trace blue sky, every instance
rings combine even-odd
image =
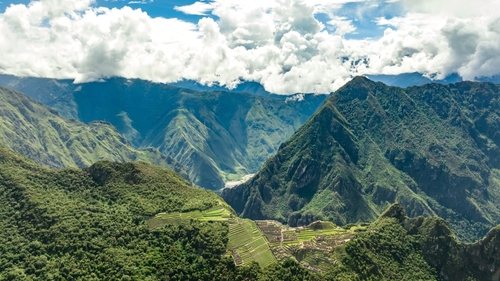
[[[116,0],[97,0],[93,6],[102,6],[110,8],[121,8],[125,6],[129,6],[133,8],[140,8],[148,13],[152,17],[164,17],[168,18],[175,17],[180,18],[184,20],[191,21],[196,21],[200,19],[200,16],[191,16],[174,10],[174,6],[179,6],[188,5],[194,3],[194,1],[179,0],[177,1],[166,0],[153,2],[145,1],[144,4],[138,3],[134,3],[128,4],[132,1]],[[31,0],[22,0],[6,1],[2,0],[4,1],[0,1],[0,11],[5,11],[5,8],[11,4],[28,4]],[[134,1],[137,2],[143,2],[143,1]]]
[[[181,1],[141,0],[137,1],[73,0],[8,1],[0,0],[0,73],[16,75],[74,79],[76,84],[115,76],[144,79],[157,82],[174,82],[185,79],[232,88],[242,81],[253,81],[261,84],[270,92],[281,94],[304,92],[328,93],[335,90],[357,75],[410,73],[415,72],[439,79],[455,73],[467,80],[500,75],[500,1],[492,0],[256,0],[249,1],[233,0]]]
[[[372,19],[382,17],[393,18],[391,17],[402,15],[404,11],[401,5],[396,2],[379,2],[375,4],[370,1],[367,2],[353,2],[344,4],[336,13],[339,16],[352,20],[352,24],[356,27],[356,31],[350,34],[346,34],[346,38],[362,39],[367,37],[374,38],[380,38],[383,34],[384,27],[377,25]],[[195,23],[203,17],[207,17],[218,18],[208,13],[204,16],[194,15],[188,15],[174,9],[174,7],[190,5],[196,2],[191,0],[178,0],[174,1],[170,0],[161,1],[157,0],[152,2],[146,1],[133,1],[136,2],[143,2],[128,4],[132,1],[125,0],[105,1],[101,0],[97,2],[97,6],[115,7],[120,8],[126,5],[135,8],[139,8],[146,12],[153,17],[177,18]],[[327,26],[329,19],[328,15],[323,13],[315,14],[315,18]]]
[[[401,5],[396,2],[386,2],[382,1],[375,3],[372,1],[364,2],[352,2],[344,4],[341,8],[336,11],[336,15],[352,20],[352,24],[357,30],[344,36],[349,39],[378,38],[382,36],[385,27],[377,25],[373,19],[380,17],[384,17],[391,18],[395,16],[403,15],[404,11]],[[188,22],[197,23],[202,17],[210,17],[217,20],[217,17],[209,13],[205,15],[190,15],[176,10],[174,7],[191,5],[197,1],[190,0],[158,0],[154,1],[148,0],[97,0],[93,6],[98,7],[118,8],[119,9],[128,6],[134,9],[140,9],[144,11],[152,17],[177,18]],[[12,4],[28,4],[30,0],[19,0],[15,1],[0,1],[0,11],[4,11],[6,7]],[[327,26],[330,19],[328,15],[323,13],[316,13],[315,18]],[[326,30],[331,32],[335,29],[328,28]]]
[[[194,1],[189,1],[183,0],[175,1],[169,0],[149,2],[150,1],[133,1],[134,2],[143,2],[141,3],[133,3],[129,4],[130,1],[114,0],[107,1],[99,0],[96,2],[96,6],[104,6],[112,8],[113,7],[121,8],[126,5],[135,8],[139,8],[148,13],[152,17],[178,18],[184,20],[194,22],[196,22],[202,17],[200,16],[187,15],[174,9],[175,6],[180,6],[189,5],[194,3]]]

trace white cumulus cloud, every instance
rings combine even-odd
[[[77,83],[115,76],[144,79],[159,82],[173,82],[182,79],[192,79],[205,84],[217,83],[232,88],[243,80],[260,82],[270,92],[285,94],[310,92],[327,93],[335,90],[356,75],[385,73],[392,74],[417,71],[440,78],[455,72],[467,79],[500,74],[499,64],[500,40],[500,9],[486,9],[482,6],[489,4],[497,8],[498,1],[481,0],[478,8],[467,1],[440,0],[436,1],[424,0],[420,1],[400,0],[406,12],[396,17],[374,19],[375,23],[386,30],[380,38],[359,40],[347,39],[345,35],[357,31],[352,19],[336,15],[340,8],[349,1],[343,0],[316,1],[294,0],[218,0],[174,8],[188,14],[201,15],[212,14],[216,19],[205,17],[195,24],[172,18],[151,17],[141,10],[128,7],[111,9],[99,7],[91,0],[43,0],[9,6],[0,17],[0,72],[17,75],[76,79]],[[314,18],[317,13],[327,14],[330,19],[325,25]],[[366,1],[370,8],[381,1]],[[452,7],[444,12],[438,8],[448,6]]]
[[[214,6],[210,4],[203,2],[195,2],[194,4],[183,6],[175,6],[174,9],[183,13],[191,15],[206,15],[209,11],[213,10]]]

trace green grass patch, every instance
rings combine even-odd
[[[318,234],[316,231],[312,230],[306,230],[299,232],[298,237],[298,238],[300,242],[313,240],[317,235]]]
[[[297,240],[290,240],[286,241],[283,241],[283,245],[291,246],[294,245],[299,245],[299,241]]]
[[[347,233],[349,232],[344,229],[340,228],[336,228],[338,229],[331,229],[319,230],[315,232],[322,235],[338,235]]]
[[[232,212],[223,206],[219,205],[210,209],[202,211],[197,210],[188,212],[183,212],[161,213],[147,221],[151,229],[169,224],[173,224],[176,225],[188,222],[191,219],[203,221],[227,221],[232,218],[233,215]]]

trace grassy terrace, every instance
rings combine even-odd
[[[276,261],[275,257],[270,250],[269,243],[253,221],[244,219],[239,219],[231,223],[230,227],[228,247],[235,259],[236,264],[244,264],[253,261],[258,262],[261,267],[265,267],[270,264]]]
[[[227,221],[229,224],[229,239],[227,247],[228,251],[233,257],[237,265],[246,264],[255,261],[263,268],[276,261],[276,259],[271,251],[267,240],[253,221],[236,217],[227,209],[222,205],[203,211],[180,212],[166,213],[161,213],[150,219],[148,222],[151,229],[163,226],[167,224],[181,224],[189,222],[192,219],[203,221]]]
[[[219,206],[203,211],[195,210],[197,211],[185,212],[161,213],[150,219],[148,222],[150,229],[151,229],[163,226],[167,224],[180,224],[184,223],[189,222],[190,219],[194,219],[202,221],[227,221],[233,217],[232,213],[223,206]]]

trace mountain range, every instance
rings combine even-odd
[[[104,82],[96,82],[76,85],[67,80],[59,80],[35,78],[22,78],[10,76],[1,76],[0,83],[21,91],[56,110],[64,117],[85,122],[102,120],[113,124],[122,135],[136,148],[156,148],[185,167],[188,172],[188,177],[194,184],[213,190],[221,189],[226,181],[237,180],[247,174],[255,173],[270,155],[276,152],[278,146],[296,131],[315,111],[326,99],[326,95],[299,95],[292,97],[273,95],[262,96],[245,93],[232,93],[220,91],[202,92],[151,82],[118,78],[109,79]]]
[[[75,120],[68,120],[59,115],[56,111],[41,104],[21,93],[8,88],[0,87],[0,143],[4,146],[10,148],[19,153],[28,157],[38,163],[52,168],[75,167],[87,167],[100,160],[104,160],[121,162],[141,160],[171,169],[187,177],[187,173],[175,160],[162,154],[154,148],[140,150],[134,149],[126,139],[109,123],[101,121],[90,122],[86,124]]]
[[[417,72],[411,73],[405,73],[394,75],[381,74],[373,75],[366,75],[366,77],[373,81],[381,82],[389,86],[394,86],[406,88],[412,86],[421,86],[425,84],[435,83],[444,84],[451,84],[460,82],[464,81],[462,77],[456,73],[451,74],[442,79],[431,78],[427,75],[422,74]],[[473,81],[480,82],[488,82],[498,84],[500,83],[500,76],[494,76],[490,77],[476,77]]]
[[[406,88],[412,86],[419,86],[431,83],[448,84],[460,82],[464,80],[457,74],[452,74],[448,76],[443,79],[432,79],[422,74],[417,72],[411,73],[406,73],[395,75],[386,75],[382,74],[376,75],[366,75],[366,77],[373,81],[377,82],[381,82],[389,86],[394,86]]]
[[[330,96],[319,110],[290,138],[282,144],[277,152],[250,181],[234,188],[224,190],[222,196],[241,216],[253,219],[274,219],[290,225],[306,225],[316,220],[327,220],[340,224],[375,220],[382,211],[394,202],[399,202],[411,217],[421,215],[442,217],[448,220],[460,239],[470,241],[480,238],[492,227],[500,223],[500,113],[499,86],[491,83],[463,82],[452,84],[430,84],[405,88],[391,87],[358,76]]]
[[[301,94],[289,97],[258,93],[263,89],[254,84],[247,87],[253,93],[203,92],[145,81],[114,78],[101,82],[77,84],[64,80],[0,76],[0,82],[26,92],[40,103],[13,89],[0,87],[0,224],[0,280],[368,280],[500,280],[500,135],[500,86],[489,83],[463,82],[452,84],[428,84],[406,88],[392,87],[359,76],[328,97]],[[195,187],[174,172],[145,162],[173,169],[200,186],[217,190],[226,180],[261,169],[252,179],[241,185],[223,190],[221,198],[211,191]],[[30,157],[36,164],[17,153]],[[261,220],[256,222],[238,216]]]

